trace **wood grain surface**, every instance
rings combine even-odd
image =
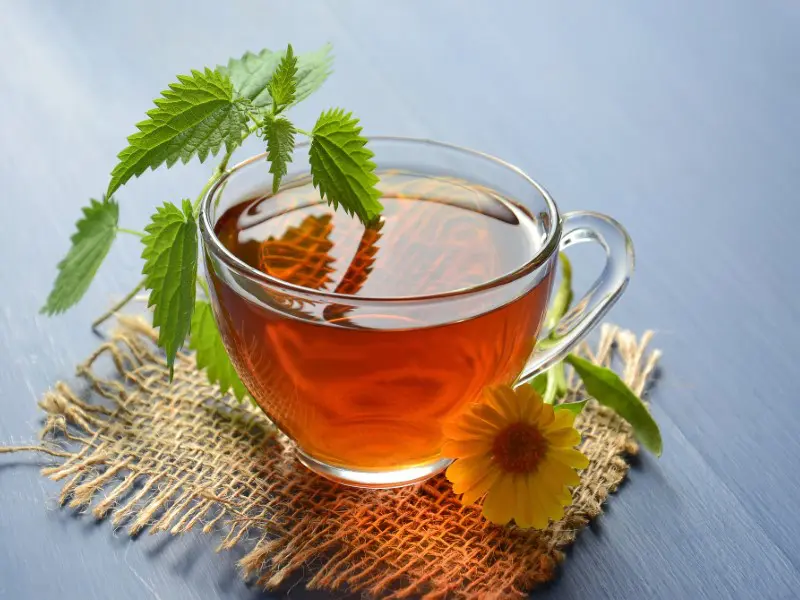
[[[637,246],[638,274],[610,318],[633,330],[655,329],[665,359],[652,410],[664,430],[664,458],[641,457],[605,514],[579,536],[558,580],[536,594],[545,598],[757,598],[776,599],[800,597],[800,513],[798,377],[800,318],[797,233],[800,217],[800,4],[789,0],[673,0],[669,2],[375,1],[176,1],[0,0],[0,192],[4,218],[0,238],[0,443],[29,442],[38,430],[37,398],[59,379],[72,379],[74,367],[98,342],[87,324],[137,281],[140,249],[136,240],[120,239],[83,302],[68,314],[52,320],[38,315],[82,204],[103,192],[116,155],[156,94],[178,73],[265,46],[277,48],[291,41],[299,52],[334,42],[336,71],[324,88],[296,111],[297,122],[309,124],[320,109],[342,104],[362,118],[366,132],[429,137],[477,148],[513,162],[547,186],[563,209],[593,209],[613,215],[627,226]],[[144,536],[134,541],[109,525],[55,506],[58,485],[39,477],[37,456],[0,459],[0,599],[220,599],[268,597],[243,583],[236,572],[237,553],[215,555],[213,541],[203,536]],[[141,228],[157,203],[197,194],[211,167],[196,164],[143,176],[118,193],[123,224]],[[591,281],[598,257],[575,255],[581,285]],[[297,598],[331,597],[297,587],[284,591]],[[260,150],[253,139],[236,156],[243,157]]]

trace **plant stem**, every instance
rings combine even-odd
[[[214,171],[212,175],[201,190],[193,204],[193,213],[196,217],[199,213],[199,208],[202,201],[208,191],[217,180],[222,172],[220,167],[223,163],[220,164]],[[223,158],[223,162],[227,162],[229,155]]]
[[[256,129],[262,126],[263,125],[263,121],[261,120],[260,116],[255,113],[251,111],[248,111],[248,116],[254,121],[256,128]]]
[[[310,138],[314,136],[313,135],[312,133],[299,128],[295,128],[295,130],[296,132],[304,135]]]
[[[555,399],[556,393],[557,383],[552,368],[546,372],[546,386],[545,391],[543,395],[543,402],[552,405]]]
[[[551,368],[553,377],[555,381],[555,392],[556,398],[561,399],[565,397],[568,391],[568,389],[564,367],[564,362],[560,361]]]
[[[227,169],[228,162],[232,154],[233,153],[226,153],[222,160],[219,164],[217,168],[217,173],[220,177]]]
[[[210,290],[207,283],[203,277],[199,273],[196,277],[197,284],[202,288],[205,293],[207,299],[210,301]]]
[[[145,237],[146,233],[135,230],[122,227],[116,227],[116,231],[120,233],[124,233],[132,235],[141,238]]]
[[[227,151],[207,182],[201,190],[193,204],[193,212],[196,218],[199,212],[199,208],[202,201],[208,191],[215,182],[220,178],[227,168],[228,163],[233,153],[233,149]],[[250,126],[247,133],[243,138],[244,141],[247,137],[259,128],[258,123]]]
[[[95,329],[105,321],[111,317],[120,309],[135,297],[144,287],[145,282],[144,279],[122,299],[111,308],[92,323],[92,328]]]

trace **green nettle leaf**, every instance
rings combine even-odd
[[[266,120],[264,128],[266,136],[268,157],[270,164],[270,171],[273,175],[273,193],[277,193],[281,180],[288,170],[288,165],[292,160],[295,143],[295,129],[291,122],[282,117]]]
[[[158,345],[165,350],[168,364],[172,375],[175,357],[189,333],[195,304],[198,251],[197,229],[190,200],[183,200],[182,209],[169,202],[158,208],[146,230],[147,234],[143,239],[144,249],[142,255],[145,262],[142,272],[145,276],[145,287],[150,290],[148,306],[154,306],[153,325],[159,328]]]
[[[316,51],[300,55],[298,59],[298,70],[296,78],[297,84],[297,88],[294,100],[294,105],[305,99],[322,86],[332,71],[333,56],[331,55],[332,45],[326,44]]]
[[[375,186],[379,180],[374,171],[376,166],[370,159],[375,155],[366,147],[367,139],[359,135],[362,129],[358,125],[358,119],[352,117],[352,113],[345,113],[343,109],[332,109],[321,114],[312,132],[312,140],[309,153],[313,186],[318,187],[322,196],[336,208],[341,205],[348,214],[357,215],[362,222],[367,224],[380,214],[383,208],[378,199],[382,195]]]
[[[238,59],[230,58],[227,67],[218,66],[217,71],[228,76],[236,92],[243,97],[251,101],[257,107],[267,107],[273,103],[268,88],[269,81],[280,63],[282,56],[282,52],[274,52],[266,48],[257,54],[248,52]]]
[[[226,67],[219,66],[216,70],[229,76],[237,93],[251,101],[256,107],[266,107],[274,102],[268,86],[285,53],[265,49],[256,54],[248,52],[239,59],[230,59]],[[293,102],[295,104],[305,99],[320,87],[330,74],[333,57],[329,54],[332,47],[327,44],[315,52],[299,55],[297,59],[296,90]]]
[[[580,401],[572,402],[558,404],[553,407],[555,411],[566,410],[576,415],[580,414],[587,402],[585,399]]]
[[[268,91],[277,110],[294,102],[297,89],[296,77],[298,72],[297,65],[297,59],[290,44],[277,69],[271,78],[268,85]]]
[[[155,169],[165,162],[169,168],[180,159],[184,164],[196,155],[202,162],[210,155],[216,155],[224,143],[227,151],[231,151],[241,144],[247,125],[247,117],[244,105],[234,99],[233,85],[226,76],[206,68],[203,72],[193,70],[190,76],[178,75],[179,82],[171,84],[155,102],[156,107],[147,113],[149,118],[137,124],[138,131],[128,138],[129,146],[118,155],[119,162],[112,171],[107,195],[110,195],[134,176],[138,177],[148,169]]]
[[[239,378],[228,355],[215,322],[211,306],[207,301],[197,301],[191,323],[191,334],[189,345],[195,352],[196,364],[198,369],[205,369],[209,381],[213,384],[217,384],[224,395],[230,390],[237,399],[241,402],[247,394],[247,390]]]
[[[119,212],[118,204],[111,198],[102,201],[90,200],[89,206],[82,208],[83,216],[76,224],[77,230],[71,238],[72,245],[66,256],[58,265],[59,272],[51,292],[41,312],[50,315],[61,313],[74,305],[82,298],[107,254],[115,238]]]
[[[662,441],[659,428],[644,404],[614,372],[575,355],[571,353],[565,360],[573,367],[581,378],[589,395],[593,397],[601,404],[607,406],[615,411],[632,426],[637,437],[643,444],[647,448],[659,457],[662,451]]]

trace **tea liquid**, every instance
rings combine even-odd
[[[309,289],[340,294],[346,298],[324,300],[291,297],[261,285],[248,300],[214,275],[214,293],[222,334],[241,377],[260,406],[310,457],[336,467],[382,471],[428,464],[440,458],[442,423],[479,398],[485,386],[513,382],[532,351],[549,296],[550,275],[523,288],[505,286],[456,301],[379,301],[434,295],[472,288],[512,273],[528,262],[541,246],[541,235],[532,217],[516,205],[485,188],[452,178],[434,178],[399,172],[380,173],[384,211],[379,222],[366,228],[356,219],[323,203],[309,181],[301,181],[275,196],[250,198],[224,212],[215,229],[225,247],[248,265],[281,280]]]

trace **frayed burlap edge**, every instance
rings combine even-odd
[[[298,570],[313,574],[304,581],[308,588],[349,591],[384,597],[503,597],[522,594],[552,578],[567,546],[573,542],[578,531],[599,514],[608,494],[615,491],[629,470],[624,457],[639,451],[627,423],[592,400],[576,422],[583,436],[581,450],[591,459],[563,519],[541,532],[486,524],[477,506],[462,507],[442,475],[412,488],[382,491],[361,490],[338,486],[313,475],[295,462],[283,438],[256,408],[221,397],[195,368],[191,356],[182,353],[176,362],[175,381],[170,385],[165,361],[153,344],[155,333],[143,320],[121,317],[119,329],[77,370],[91,388],[81,395],[61,382],[39,402],[46,415],[39,445],[0,448],[0,452],[37,451],[52,455],[57,463],[42,470],[43,475],[64,483],[59,500],[64,505],[88,510],[96,519],[107,519],[131,533],[166,531],[174,535],[197,528],[206,533],[221,530],[224,536],[219,551],[240,544],[250,548],[240,562],[243,574],[265,588],[277,588]],[[611,365],[616,355],[621,376],[636,393],[643,394],[658,361],[659,351],[648,351],[651,331],[638,338],[630,332],[606,324],[595,350],[584,344],[579,352],[597,364]],[[103,360],[110,359],[114,367],[111,375],[101,375]],[[582,390],[572,384],[569,401],[580,399]]]

